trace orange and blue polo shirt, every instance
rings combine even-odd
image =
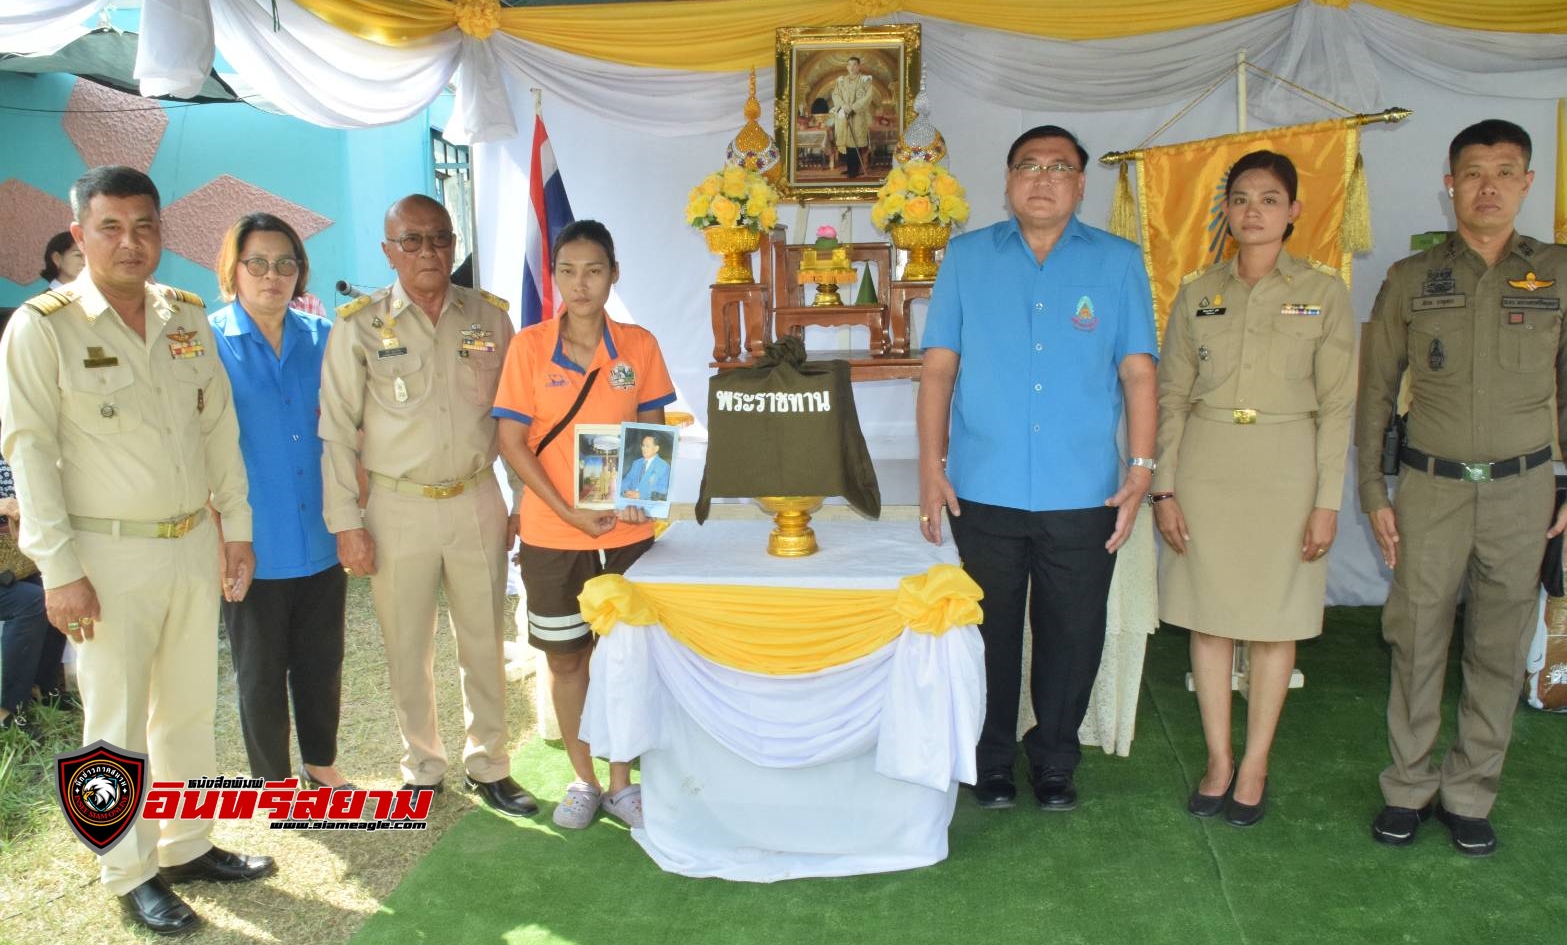
[[[668,406],[677,396],[655,337],[643,327],[605,319],[603,339],[587,371],[564,355],[560,334],[569,314],[522,329],[510,343],[491,415],[530,425],[527,443],[532,450],[574,404],[589,373],[596,368],[600,372],[572,423],[538,457],[552,485],[569,502],[573,494],[574,466],[573,427],[578,424],[610,424],[636,420],[639,412]],[[634,525],[621,522],[596,540],[562,520],[532,491],[525,491],[521,508],[520,540],[535,547],[568,550],[591,550],[620,547],[653,537],[652,523]]]

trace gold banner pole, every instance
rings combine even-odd
[[[1397,123],[1411,117],[1413,113],[1411,109],[1399,107],[1391,107],[1377,113],[1359,114],[1345,117],[1341,120],[1348,125],[1361,126],[1377,123]],[[1113,151],[1105,154],[1098,159],[1101,164],[1111,166],[1124,162],[1137,160],[1143,156],[1143,148],[1125,151]]]

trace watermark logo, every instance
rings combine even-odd
[[[82,841],[99,854],[106,853],[123,839],[134,823],[141,804],[147,767],[147,755],[123,750],[100,740],[73,753],[56,755],[57,788],[59,800],[68,823]]]
[[[58,793],[68,823],[88,847],[100,855],[115,847],[140,816],[150,820],[231,820],[264,817],[270,830],[424,830],[435,792],[431,791],[315,788],[301,791],[296,777],[278,781],[239,777],[208,777],[147,783],[147,755],[122,750],[100,740],[76,752],[56,756]]]

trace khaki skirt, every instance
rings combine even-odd
[[[1308,563],[1300,560],[1305,527],[1316,496],[1316,423],[1311,419],[1275,424],[1242,425],[1191,416],[1188,420],[1180,445],[1175,491],[1191,536],[1184,555],[1175,553],[1161,538],[1158,561],[1160,616],[1165,622],[1208,634],[1240,640],[1279,641],[1313,638],[1321,634],[1327,572],[1327,557]]]

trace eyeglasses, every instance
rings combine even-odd
[[[286,277],[295,275],[299,271],[300,260],[290,257],[283,257],[270,261],[263,257],[258,256],[240,260],[240,263],[250,275],[258,278],[266,276],[269,271],[274,271],[280,276]]]
[[[401,248],[405,253],[414,254],[420,252],[423,246],[427,243],[435,250],[443,250],[449,248],[454,244],[455,235],[451,230],[428,234],[408,234],[388,240]]]
[[[1042,165],[1032,162],[1021,162],[1011,166],[1009,170],[1023,177],[1034,178],[1042,174],[1052,181],[1059,181],[1064,180],[1081,171],[1080,167],[1064,163],[1055,163],[1048,165]]]

